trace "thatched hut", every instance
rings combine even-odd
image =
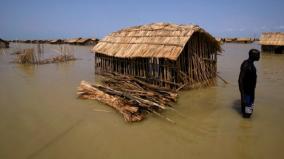
[[[203,29],[196,25],[179,25],[167,23],[155,23],[151,24],[126,28],[112,33],[101,40],[99,42],[92,50],[95,54],[96,73],[103,73],[107,72],[120,74],[137,77],[155,85],[175,89],[182,87],[193,88],[208,85],[214,83],[217,71],[217,52],[222,50],[221,49],[219,42]]]
[[[232,43],[236,41],[238,39],[236,38],[225,38],[225,42],[228,43]]]
[[[225,38],[215,37],[215,38],[218,42],[223,43],[225,42]]]
[[[96,45],[98,43],[98,39],[84,38],[80,38],[82,39],[77,40],[75,43],[79,45]]]
[[[64,42],[65,41],[61,39],[55,39],[57,40],[52,40],[51,39],[50,44],[63,44]]]
[[[31,43],[36,44],[40,43],[39,42],[39,40],[31,40]]]
[[[39,45],[40,44],[44,44],[48,43],[48,40],[38,40]]]
[[[33,41],[29,40],[24,40],[24,43],[31,43]]]
[[[81,39],[80,37],[78,38],[65,39],[64,42],[66,44],[76,44],[77,41]]]
[[[0,48],[9,48],[9,42],[0,38]]]
[[[245,38],[237,38],[235,41],[235,42],[240,43],[253,43],[254,41],[254,39],[252,38],[247,38],[243,37]]]
[[[284,53],[284,33],[282,32],[267,32],[262,34],[260,38],[260,42],[259,42],[261,45],[262,51],[266,52],[283,53]]]

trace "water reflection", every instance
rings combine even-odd
[[[37,68],[37,65],[33,65],[23,64],[25,65],[21,64],[15,64],[16,68],[20,70],[20,71],[24,73],[24,75],[25,75],[30,78],[33,77]]]

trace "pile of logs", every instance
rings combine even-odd
[[[81,81],[80,85],[77,93],[79,98],[86,99],[93,99],[97,100],[114,108],[122,114],[125,120],[130,122],[139,121],[143,120],[148,113],[153,113],[161,117],[163,117],[167,120],[172,122],[169,118],[165,117],[159,113],[160,110],[169,109],[173,109],[169,103],[176,102],[177,98],[177,92],[164,88],[160,88],[142,81],[135,77],[115,74],[104,74],[102,84],[91,84],[85,81]]]

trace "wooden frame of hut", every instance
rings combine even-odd
[[[9,42],[5,40],[1,39],[0,40],[0,48],[9,48]]]
[[[265,52],[283,53],[284,53],[284,32],[265,32],[264,34],[263,32],[260,38],[260,42],[262,51]]]
[[[99,74],[102,73],[116,73],[129,76],[133,76],[154,85],[172,89],[189,88],[193,88],[215,84],[215,81],[217,73],[217,52],[222,51],[218,41],[203,29],[196,25],[179,25],[167,23],[153,23],[153,24],[131,27],[114,32],[102,39],[92,50],[95,54],[95,72]]]

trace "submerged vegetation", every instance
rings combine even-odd
[[[14,53],[12,53],[16,55],[15,63],[24,64],[41,64],[58,63],[77,60],[76,59],[70,48],[65,46],[59,46],[59,48],[54,50],[59,53],[59,55],[43,59],[44,48],[43,45],[38,44],[36,48],[31,48],[23,49]]]
[[[37,54],[34,53],[34,49],[32,48],[28,48],[30,49],[25,49],[21,51],[16,52],[17,56],[16,58],[16,62],[22,64],[37,64],[39,60],[37,57]]]

